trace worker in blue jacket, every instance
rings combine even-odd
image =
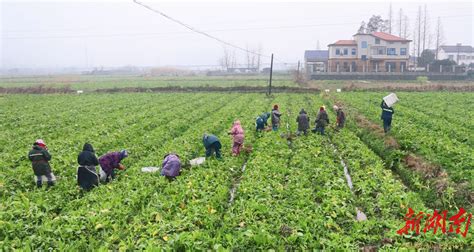
[[[256,130],[257,132],[262,131],[264,130],[265,126],[267,126],[268,123],[267,122],[270,116],[270,113],[268,112],[266,112],[261,115],[259,115],[256,119]]]
[[[214,151],[216,155],[217,160],[218,159],[221,159],[221,152],[220,150],[222,146],[219,140],[215,135],[209,134],[204,134],[203,139],[203,143],[206,150],[206,157],[210,157]]]
[[[386,104],[384,100],[383,99],[381,105],[382,111],[381,118],[383,121],[384,132],[387,133],[389,132],[391,128],[392,116],[394,113],[394,109]]]

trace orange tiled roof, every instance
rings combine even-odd
[[[339,40],[334,43],[329,45],[335,45],[346,46],[350,46],[357,45],[356,41],[354,40]]]
[[[387,41],[407,42],[412,41],[394,35],[383,32],[373,32],[372,35],[380,39]]]

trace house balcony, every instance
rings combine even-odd
[[[370,55],[369,58],[369,60],[408,60],[409,58],[409,56],[407,55]]]

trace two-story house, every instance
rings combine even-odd
[[[459,65],[466,64],[464,65],[469,65],[474,63],[474,49],[472,46],[466,45],[459,44],[455,45],[446,45],[440,46],[440,49],[438,55],[438,59],[448,59],[454,61]]]
[[[409,56],[409,43],[412,41],[382,32],[375,32],[370,34],[362,33],[353,34],[353,40],[341,40],[329,45],[328,72],[402,72],[407,71]]]

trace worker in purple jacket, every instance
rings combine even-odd
[[[166,155],[165,155],[163,160],[162,167],[161,175],[166,177],[167,179],[172,180],[176,177],[180,175],[181,165],[180,160],[178,155],[174,153],[170,153]]]
[[[128,153],[126,150],[122,150],[119,152],[114,152],[108,153],[104,155],[99,158],[100,170],[100,180],[103,182],[108,182],[115,178],[115,174],[114,169],[124,170],[125,168],[126,167],[122,165],[121,162],[124,158],[128,157]]]

